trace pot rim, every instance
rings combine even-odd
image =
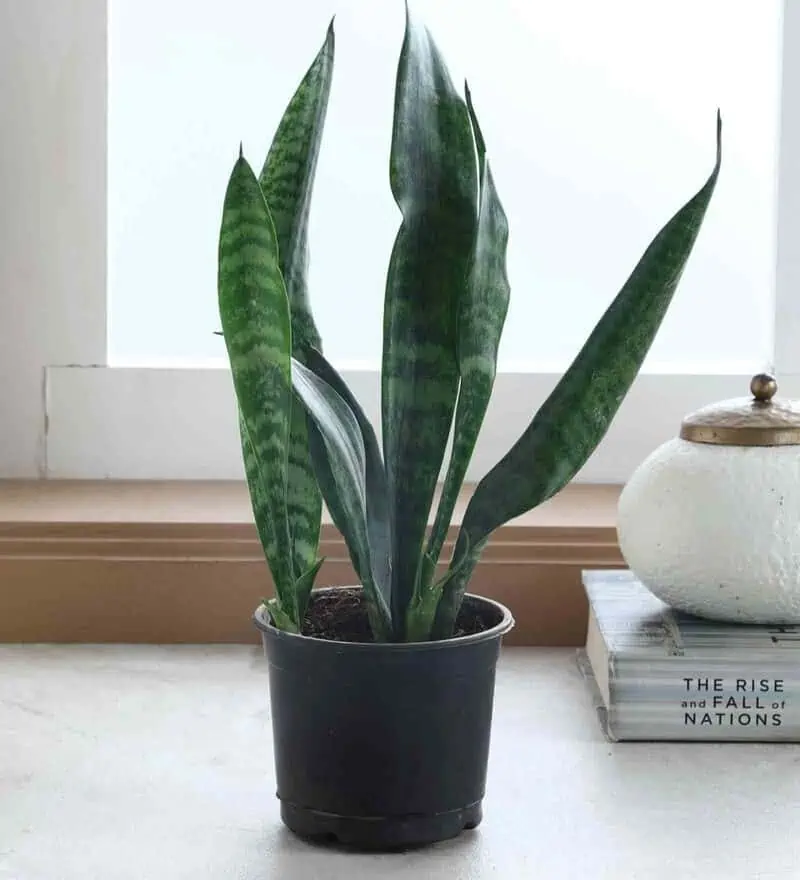
[[[358,651],[382,649],[397,652],[413,650],[440,650],[488,641],[498,638],[513,628],[515,621],[509,609],[501,603],[478,594],[464,593],[464,599],[471,599],[498,610],[503,617],[495,626],[482,632],[440,640],[408,642],[342,642],[280,630],[271,623],[266,604],[262,603],[257,607],[253,615],[253,620],[257,628],[263,633],[269,633],[271,637],[290,641],[315,643],[335,647],[337,651]],[[331,592],[342,589],[342,587],[324,587],[312,591],[317,594]],[[359,585],[350,589],[363,589]]]

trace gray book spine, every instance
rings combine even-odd
[[[800,741],[800,628],[734,625],[707,621],[673,611],[645,589],[628,570],[584,572],[584,585],[591,609],[586,648],[581,653],[582,668],[593,679],[598,707],[605,731],[611,740]]]

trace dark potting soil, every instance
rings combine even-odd
[[[312,592],[302,632],[303,635],[328,640],[344,642],[374,642],[362,592],[356,589],[340,588],[334,591],[319,593]],[[482,632],[495,626],[500,620],[489,610],[483,612],[468,603],[463,604],[458,617],[454,636],[458,637]]]

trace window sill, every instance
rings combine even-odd
[[[257,637],[250,620],[253,609],[270,590],[269,575],[254,528],[246,488],[242,482],[0,481],[0,642],[253,643]],[[500,528],[489,542],[469,589],[507,604],[517,620],[507,644],[556,646],[583,644],[587,609],[580,581],[580,569],[622,566],[614,525],[618,486],[573,484],[542,506]],[[330,521],[324,522],[320,552],[327,558],[318,578],[318,586],[353,583],[354,577],[343,541]],[[466,491],[455,517],[457,526],[467,496]]]

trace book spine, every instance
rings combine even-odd
[[[606,721],[609,737],[619,740],[720,741],[800,741],[800,668],[795,664],[784,661],[681,658],[655,660],[617,655],[611,655],[610,676],[610,697]]]

